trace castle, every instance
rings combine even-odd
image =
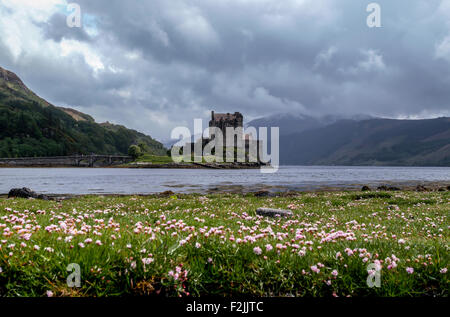
[[[230,113],[216,113],[212,110],[211,115],[211,120],[209,121],[210,137],[205,137],[203,136],[194,142],[186,143],[186,148],[190,149],[191,155],[197,150],[203,151],[206,147],[210,145],[210,142],[215,141],[216,137],[221,134],[222,140],[221,144],[217,143],[214,146],[211,153],[216,153],[216,147],[219,145],[221,149],[225,151],[224,153],[227,157],[231,150],[231,155],[238,159],[238,156],[247,162],[260,162],[258,150],[262,144],[257,138],[253,138],[251,134],[244,134],[243,116],[240,112]],[[226,136],[228,128],[232,129],[232,134],[235,139],[230,142],[231,146],[227,144]],[[222,133],[216,134],[218,129]]]
[[[215,113],[213,110],[211,113],[211,119],[209,122],[209,128],[218,128],[221,130],[223,137],[223,145],[226,146],[226,128],[229,127],[236,129],[237,128],[243,128],[243,115],[237,111],[233,114],[227,113],[226,114],[222,113]]]
[[[226,127],[231,127],[235,128],[239,127],[243,127],[243,115],[238,112],[233,113],[235,114],[225,113],[227,114],[215,113],[213,110],[211,113],[211,119],[209,122],[209,127],[217,127],[221,129],[224,134]]]

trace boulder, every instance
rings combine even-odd
[[[159,195],[163,197],[169,197],[174,195],[176,194],[172,191],[168,190],[168,191],[161,192]]]
[[[278,209],[266,208],[258,208],[256,211],[257,215],[271,217],[289,217],[293,216],[293,213],[291,211],[287,210]]]
[[[269,192],[267,191],[257,191],[259,192],[255,192],[254,195],[256,197],[267,197],[269,196]]]
[[[416,191],[420,192],[424,192],[429,190],[428,189],[422,185],[417,185],[416,190]]]
[[[30,189],[25,187],[21,188],[14,188],[10,190],[8,194],[8,198],[33,198],[37,199],[48,200],[48,197],[44,195],[40,194],[38,194]]]
[[[384,185],[377,187],[377,190],[384,191],[400,191],[400,188],[393,186],[389,186],[389,187],[385,185]]]
[[[362,191],[371,191],[370,187],[366,186],[363,186],[361,190]]]

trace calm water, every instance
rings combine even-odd
[[[333,186],[348,188],[358,187],[362,184],[375,185],[390,183],[395,184],[430,182],[450,182],[450,168],[416,167],[335,167],[294,166],[282,167],[276,174],[263,174],[258,170],[163,169],[132,169],[52,168],[0,168],[0,194],[7,193],[11,188],[20,187],[28,187],[39,193],[64,194],[108,194],[112,193],[121,194],[144,194],[160,192],[168,190],[176,192],[250,191],[265,189],[274,191],[314,189]]]

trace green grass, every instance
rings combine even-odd
[[[411,192],[377,193],[324,192],[299,194],[287,197],[258,197],[234,194],[200,195],[103,197],[89,196],[60,202],[16,199],[0,199],[0,296],[46,296],[48,290],[56,296],[107,296],[140,295],[196,296],[209,295],[232,296],[247,295],[264,296],[448,296],[449,284],[448,273],[443,273],[448,266],[450,192]],[[290,208],[295,216],[287,219],[258,217],[254,211],[259,207]],[[381,260],[381,288],[367,286],[367,264]],[[66,282],[69,273],[65,270],[70,263],[78,263],[81,269],[81,288],[69,288]],[[176,279],[168,272],[176,272],[178,266],[182,276]],[[311,266],[318,266],[321,272],[315,273]],[[408,274],[405,268],[414,268],[414,273]],[[145,266],[142,259],[150,259]],[[389,267],[394,261],[397,267]],[[332,233],[339,232],[334,239]],[[274,249],[267,250],[267,244]]]
[[[162,164],[171,163],[173,162],[171,157],[167,156],[160,156],[148,154],[144,154],[135,161],[136,162],[145,163]]]

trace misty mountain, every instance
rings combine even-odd
[[[302,114],[281,113],[266,117],[255,119],[249,122],[244,126],[248,127],[250,126],[255,128],[264,127],[280,127],[280,135],[287,135],[327,126],[341,120],[352,120],[359,121],[373,118],[367,115],[355,115],[351,116],[339,115],[327,115],[315,117]]]
[[[382,165],[387,166],[391,165],[418,166],[450,166],[450,118],[443,117],[438,119],[416,120],[374,119],[358,121],[354,120],[341,120],[328,125],[295,133],[280,136],[280,163],[287,165]]]

